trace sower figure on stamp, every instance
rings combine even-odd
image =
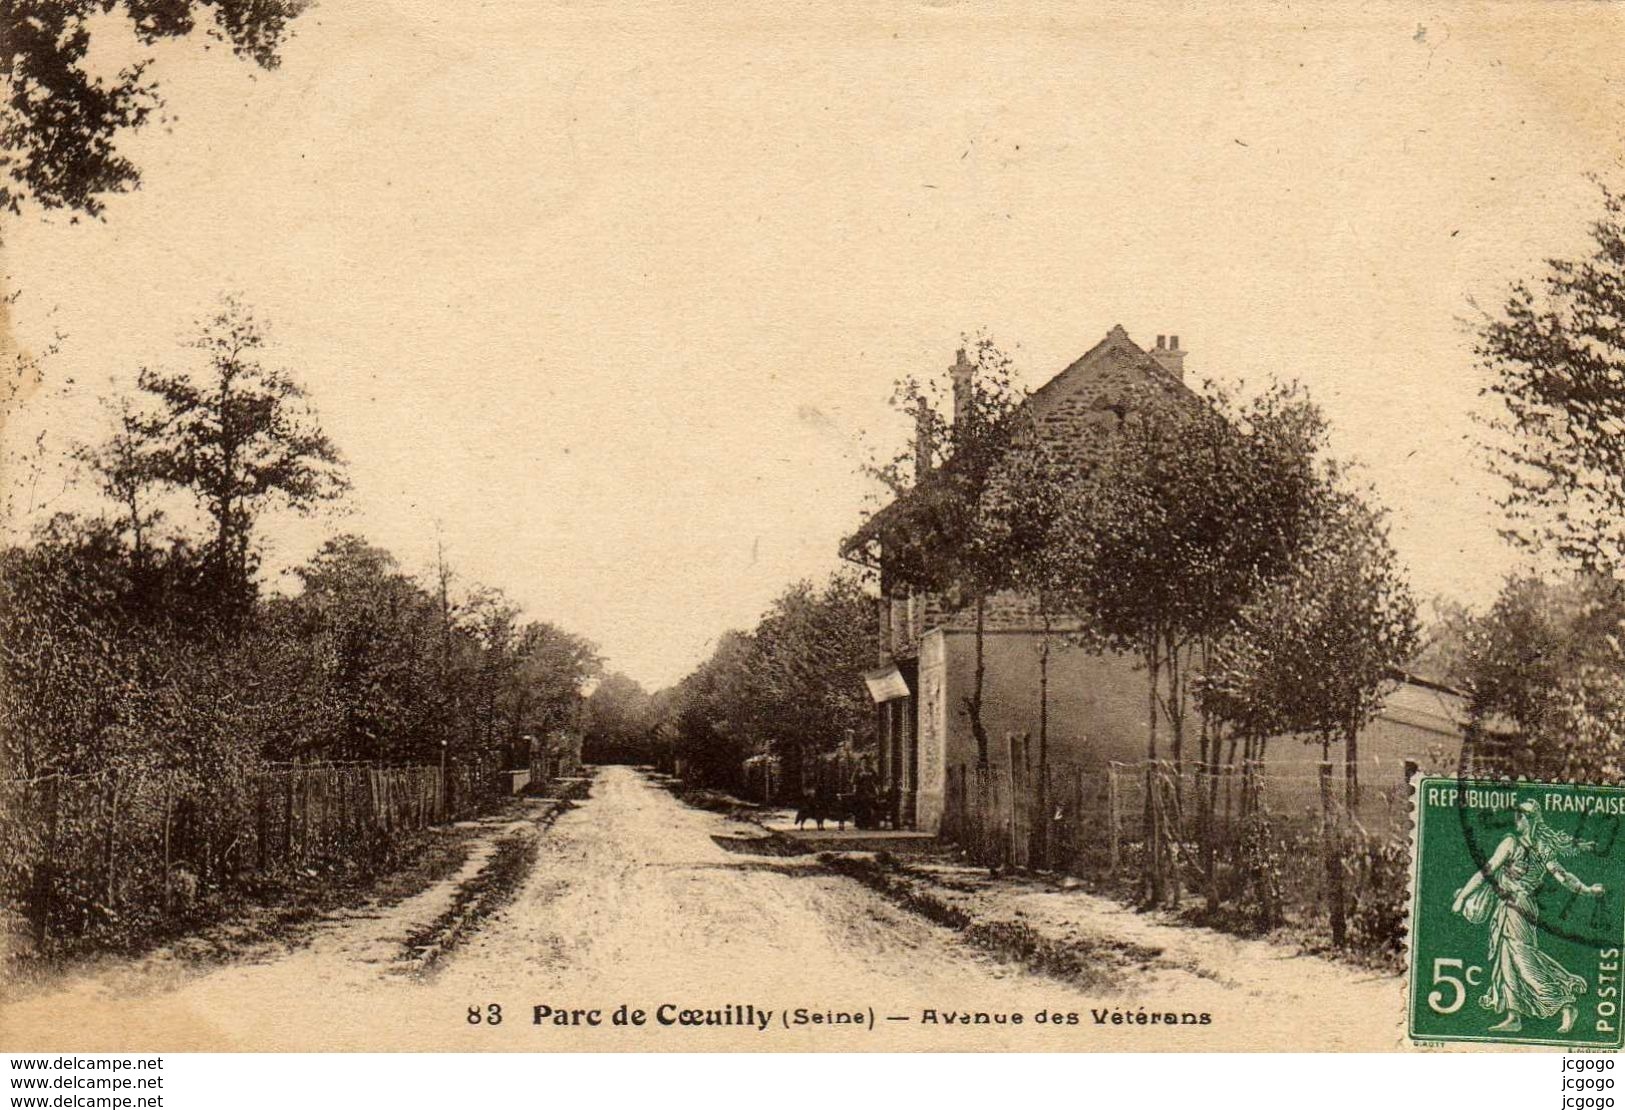
[[[1503,839],[1489,860],[1456,892],[1451,909],[1475,924],[1489,918],[1488,987],[1479,1000],[1481,1007],[1506,1015],[1492,1030],[1518,1031],[1525,1015],[1544,1019],[1561,1012],[1559,1032],[1568,1033],[1578,1016],[1577,999],[1589,989],[1586,980],[1563,967],[1557,960],[1538,949],[1539,909],[1535,896],[1548,875],[1574,894],[1603,895],[1603,885],[1585,883],[1557,861],[1595,846],[1547,825],[1536,803],[1527,800],[1517,807],[1514,832]]]

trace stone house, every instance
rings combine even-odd
[[[895,802],[898,825],[936,832],[943,818],[950,769],[975,765],[977,749],[963,705],[974,680],[974,627],[969,614],[951,612],[940,597],[901,590],[887,577],[887,530],[907,525],[898,503],[885,507],[843,545],[843,555],[879,569],[879,665],[864,676],[877,709],[880,780]],[[1133,658],[1071,646],[1065,640],[1066,623],[1052,619],[1047,637],[1039,607],[1029,596],[1005,592],[988,600],[984,621],[983,715],[992,767],[1008,766],[1014,747],[1009,738],[1036,734],[1042,651],[1048,641],[1047,728],[1051,762],[1082,771],[1104,771],[1109,762],[1143,760],[1147,749],[1146,675]],[[1116,425],[1148,388],[1197,399],[1184,380],[1185,352],[1176,336],[1159,336],[1151,350],[1142,349],[1117,325],[1100,342],[1028,397],[1024,412],[1063,466],[1084,466],[1091,442]],[[1359,737],[1362,782],[1402,781],[1406,762],[1455,765],[1466,711],[1460,695],[1440,685],[1398,674],[1387,708]],[[1313,753],[1285,742],[1271,744],[1271,762],[1307,761]],[[952,369],[957,388],[964,389],[971,367],[962,350]]]

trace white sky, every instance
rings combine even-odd
[[[93,433],[94,398],[130,381],[140,363],[173,360],[177,336],[228,287],[255,304],[349,460],[355,487],[348,519],[276,525],[275,563],[299,562],[337,525],[363,533],[418,570],[432,559],[438,519],[452,560],[466,578],[504,587],[531,612],[596,639],[616,666],[654,687],[682,676],[727,626],[747,626],[788,581],[832,569],[836,542],[859,521],[867,485],[855,475],[860,428],[893,446],[885,402],[895,376],[946,367],[962,333],[982,327],[1019,348],[1029,385],[1039,385],[1120,321],[1143,346],[1163,331],[1182,336],[1192,377],[1300,376],[1329,412],[1339,453],[1361,457],[1395,517],[1395,537],[1418,592],[1483,601],[1509,566],[1468,438],[1480,386],[1463,320],[1546,256],[1580,250],[1597,195],[1585,174],[1620,180],[1621,10],[1599,6],[1293,6],[1269,21],[1225,6],[1203,20],[1140,6],[1130,16],[1036,5],[1017,17],[961,5],[773,7],[777,15],[729,16],[703,5],[632,17],[611,6],[453,5],[332,2],[301,17],[281,70],[265,74],[192,42],[165,46],[157,69],[177,120],[125,141],[146,177],[140,192],[110,202],[104,223],[16,220],[4,230],[18,341],[36,348],[64,332],[43,388],[5,429],[13,447],[44,427],[55,444]]]

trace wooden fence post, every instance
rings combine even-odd
[[[1017,868],[1021,866],[1019,840],[1018,797],[1023,791],[1025,785],[1018,781],[1016,743],[1015,732],[1006,730],[1006,741],[1008,768],[1008,789],[1006,854],[1009,868]]]
[[[54,775],[50,779],[50,788],[48,796],[46,834],[41,855],[35,866],[33,908],[35,917],[36,947],[42,950],[48,939],[50,914],[54,882],[53,868],[55,857],[61,795],[59,777]]]
[[[1335,947],[1342,947],[1346,939],[1346,929],[1340,837],[1340,821],[1334,811],[1332,776],[1332,764],[1327,756],[1319,766],[1320,791],[1323,810],[1322,831],[1324,862],[1327,885],[1327,895],[1332,942]]]
[[[105,897],[107,912],[112,915],[116,896],[116,850],[118,821],[119,777],[116,769],[111,776],[111,793],[108,810],[108,825],[106,843],[106,860]]]
[[[1036,770],[1033,811],[1036,815],[1037,824],[1029,828],[1029,863],[1036,871],[1047,871],[1052,869],[1052,849],[1051,842],[1054,824],[1052,819],[1050,777],[1048,763],[1041,763]]]
[[[171,833],[173,805],[173,772],[165,772],[164,787],[163,820],[163,903],[166,914],[170,911],[172,903],[172,886],[171,882],[172,860]]]
[[[1160,801],[1164,810],[1165,818],[1163,822],[1164,848],[1172,905],[1176,907],[1181,906],[1183,885],[1180,866],[1185,838],[1185,816],[1183,808],[1182,767],[1177,761],[1168,765],[1172,768],[1172,783],[1159,778]]]
[[[1164,901],[1165,887],[1162,863],[1162,849],[1163,845],[1161,801],[1155,761],[1147,761],[1145,777],[1147,827],[1144,831],[1145,839],[1146,865],[1143,888],[1151,905],[1161,905]]]
[[[265,790],[265,778],[263,773],[255,775],[256,805],[256,840],[258,869],[262,872],[266,870],[268,859],[267,837],[268,831]]]
[[[304,862],[309,859],[311,839],[311,776],[309,772],[302,769],[299,775],[299,803],[298,807],[300,828],[300,847],[299,862]]]
[[[1120,835],[1121,813],[1117,769],[1116,764],[1108,764],[1108,816],[1109,838],[1109,874],[1115,875],[1120,865]]]
[[[293,788],[292,771],[281,774],[284,790],[284,863],[291,863],[293,856],[293,838],[294,834],[293,815]]]
[[[1085,802],[1087,787],[1086,772],[1080,768],[1076,773],[1073,788],[1072,802],[1067,823],[1068,836],[1066,845],[1068,854],[1067,871],[1076,874],[1087,857],[1080,842],[1085,836]]]

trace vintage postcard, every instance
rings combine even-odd
[[[0,217],[0,1050],[45,1051],[1427,1051],[1508,1047],[1619,1048],[1625,876],[1615,832],[1625,791],[1625,82],[1621,7],[1585,4],[450,4],[416,0],[66,0],[6,5]]]

